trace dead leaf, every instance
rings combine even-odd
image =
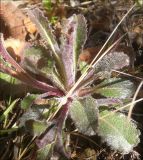
[[[23,41],[17,40],[19,39],[10,38],[4,41],[5,45],[5,46],[7,50],[14,59],[18,62],[22,61],[21,60],[22,55],[23,57],[22,53],[23,54],[22,52],[24,48],[29,44]]]
[[[18,2],[10,2],[4,1],[6,2],[1,2],[1,11],[0,18],[3,23],[2,25],[3,25],[7,26],[7,30],[5,30],[4,36],[10,37],[10,36],[17,39],[24,40],[25,40],[25,38],[28,33],[32,33],[36,32],[36,28],[35,27],[32,23],[29,18],[28,19],[24,13],[23,13],[21,9],[18,8]],[[6,35],[7,32],[9,32],[9,35]],[[4,26],[0,27],[3,28],[3,27]]]

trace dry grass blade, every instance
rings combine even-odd
[[[28,150],[30,146],[34,141],[36,137],[33,137],[31,141],[29,143],[25,148],[23,151],[21,151],[17,160],[21,160],[26,152],[28,152]]]
[[[138,87],[133,97],[129,111],[128,116],[128,120],[132,119],[131,118],[131,116],[135,103],[134,103],[137,96],[143,84],[143,82],[142,80]]]
[[[110,116],[110,115],[122,110],[128,107],[132,104],[136,104],[138,102],[143,101],[143,98],[139,99],[134,101],[135,102],[128,103],[128,104],[121,107],[113,111],[109,114],[103,115],[105,116],[100,117],[100,119],[104,119],[106,117]]]
[[[126,76],[128,76],[139,80],[143,80],[142,78],[132,75],[128,73],[123,72],[116,70],[112,69],[112,71],[117,73],[122,74]]]

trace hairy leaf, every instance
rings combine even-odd
[[[91,78],[89,79],[89,77],[92,77],[95,76],[95,78],[98,77],[100,77],[100,79],[109,78],[111,76],[111,72],[113,69],[116,70],[121,69],[126,66],[129,66],[130,62],[130,57],[122,51],[118,51],[118,50],[116,51],[112,50],[107,54],[95,65],[94,69],[91,70],[84,79],[85,80],[87,81],[88,78],[92,83],[92,79]],[[83,61],[79,61],[79,67],[81,71],[82,74],[84,71],[89,65],[87,62]],[[95,51],[96,54],[96,49]],[[91,54],[90,51],[89,53]],[[92,73],[95,72],[94,74]],[[95,52],[92,53],[93,54]],[[90,55],[92,56],[94,55]],[[83,54],[84,56],[84,53]]]
[[[43,82],[41,82],[35,79],[22,68],[9,54],[6,49],[5,50],[4,43],[3,34],[0,34],[0,55],[1,55],[3,59],[5,59],[7,65],[8,62],[9,66],[7,66],[0,61],[0,69],[1,71],[6,73],[18,79],[27,84],[32,86],[32,87],[40,89],[46,91],[57,91],[57,89],[52,86],[49,85]]]
[[[46,78],[51,80],[55,85],[63,90],[64,90],[64,85],[63,87],[62,79],[58,73],[56,72],[56,68],[55,63],[52,57],[49,56],[51,55],[47,55],[47,51],[43,48],[39,46],[34,47],[33,45],[33,47],[25,49],[24,53],[24,57],[21,63],[23,67],[24,68],[35,74],[41,75]]]
[[[48,20],[38,8],[33,9],[32,11],[28,10],[28,15],[31,19],[38,29],[39,32],[44,39],[51,48],[57,59],[59,60],[59,55],[58,57],[59,51],[60,53],[59,47],[55,38],[54,34],[52,33],[52,29]]]
[[[26,48],[24,51],[24,57],[21,63],[24,67],[26,69],[27,69],[36,74],[38,74],[40,71],[46,73],[44,74],[48,74],[52,69],[54,65],[54,62],[50,56],[51,55],[47,55],[47,51],[43,48],[39,46],[32,46],[34,47]]]
[[[77,63],[78,57],[81,51],[86,40],[86,23],[85,18],[81,15],[73,15],[73,16],[66,20],[64,24],[63,31],[61,31],[65,34],[62,34],[61,39],[61,56],[63,63],[65,67],[66,74],[67,80],[67,88],[70,88],[75,82],[75,78],[77,70]]]
[[[98,134],[102,137],[103,141],[108,142],[106,143],[112,147],[112,149],[113,149],[123,153],[124,154],[126,154],[132,151],[133,149],[133,147],[137,146],[140,140],[139,139],[140,132],[134,122],[128,120],[127,117],[122,114],[116,113],[113,114],[109,111],[102,111],[104,112],[100,112],[99,125],[98,130]],[[105,116],[108,114],[110,114],[109,116]]]
[[[111,78],[107,80],[105,80],[94,88],[94,92],[102,95],[106,97],[121,98],[130,98],[133,94],[135,91],[135,87],[134,83],[129,80],[124,80],[120,78]]]
[[[56,124],[54,125],[55,124],[51,125],[48,129],[47,127],[46,131],[41,134],[41,136],[39,136],[36,142],[36,143],[38,147],[39,148],[41,149],[45,147],[49,144],[54,143],[54,149],[56,149],[56,151],[68,157],[67,153],[65,151],[62,139],[63,139],[63,137],[61,131],[62,128],[60,128],[60,132],[57,125]]]
[[[87,39],[87,26],[86,21],[83,15],[74,15],[75,17],[76,23],[77,23],[74,34],[74,39],[75,39],[74,41],[73,48],[74,64],[74,71],[77,72],[77,63],[79,55],[80,54]]]
[[[57,42],[53,33],[52,34],[52,29],[49,24],[50,24],[46,17],[45,17],[39,9],[33,9],[31,12],[29,9],[28,14],[29,16],[38,29],[39,32],[44,39],[47,44],[50,45],[51,49],[53,52],[54,57],[57,65],[57,68],[63,79],[64,82],[65,80],[65,74],[64,67],[61,61],[59,54],[60,54],[60,50]]]
[[[130,63],[130,59],[128,55],[123,52],[113,51],[111,51],[111,52],[103,57],[101,61],[99,61],[95,67],[96,74],[97,73],[101,71],[109,71],[109,72],[113,69],[117,70],[129,65]]]
[[[96,132],[98,125],[98,114],[97,103],[95,99],[91,97],[89,97],[82,99],[78,100],[74,100],[71,105],[70,109],[70,113],[71,117],[79,131],[80,132],[82,133],[90,136],[91,135],[95,135],[96,133]]]

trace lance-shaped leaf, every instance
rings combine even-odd
[[[74,69],[76,75],[77,68],[77,64],[78,58],[82,50],[87,39],[87,27],[86,20],[83,15],[74,15],[74,17],[76,21],[77,25],[76,23],[76,26],[74,34],[74,40],[73,49],[73,53]]]
[[[81,51],[86,40],[86,23],[85,18],[81,15],[73,15],[73,16],[66,20],[64,24],[62,32],[64,33],[61,37],[61,56],[63,63],[65,67],[66,74],[67,80],[67,88],[69,88],[74,84],[75,80],[75,78],[77,70],[77,63],[78,57]]]
[[[95,135],[96,133],[96,131],[98,127],[98,108],[97,103],[95,99],[91,97],[86,97],[86,98],[78,100],[74,100],[71,105],[70,109],[70,113],[71,117],[75,124],[79,132],[80,132],[87,135],[92,136],[90,135]]]
[[[52,57],[51,56],[46,54],[47,52],[48,51],[39,46],[34,46],[29,48],[28,48],[24,50],[24,58],[22,60],[21,64],[23,67],[25,69],[35,74],[40,75],[46,78],[51,80],[57,87],[62,89],[63,91],[64,89],[64,85],[63,87],[62,79],[58,73],[56,72],[56,68],[55,63]]]
[[[41,82],[37,80],[32,77],[17,63],[9,54],[5,48],[4,45],[3,35],[1,33],[0,36],[0,54],[2,57],[6,62],[7,63],[4,63],[0,61],[0,69],[1,71],[11,75],[12,76],[18,79],[27,84],[32,86],[32,87],[40,89],[46,91],[51,91],[55,92],[59,90],[43,82]],[[9,64],[8,66],[6,65]]]
[[[136,124],[133,122],[128,120],[126,116],[122,114],[116,113],[113,114],[109,111],[104,111],[100,112],[99,124],[98,133],[102,138],[105,143],[106,141],[108,145],[113,149],[123,153],[124,154],[126,154],[133,151],[133,147],[137,146],[140,141],[139,139],[140,133],[140,132],[137,128]]]
[[[51,48],[57,59],[59,60],[59,56],[58,55],[60,52],[58,44],[53,33],[52,34],[52,29],[50,25],[50,22],[48,20],[38,8],[34,8],[36,9],[30,10],[27,11],[28,15],[36,26],[43,39],[47,42],[48,46],[49,44]]]
[[[93,93],[96,93],[102,95],[106,97],[121,98],[130,98],[133,94],[135,92],[135,88],[136,88],[134,84],[134,83],[129,80],[124,80],[120,78],[112,78],[105,80],[101,83],[95,87],[93,88],[91,89],[93,89]]]
[[[33,22],[36,26],[40,34],[45,41],[50,46],[54,56],[57,66],[58,71],[60,72],[61,76],[63,79],[64,82],[65,80],[65,73],[64,68],[59,55],[60,54],[60,50],[57,42],[53,33],[52,32],[52,27],[51,29],[50,24],[48,20],[43,14],[40,10],[35,8],[31,11],[29,10],[27,11],[29,16]]]

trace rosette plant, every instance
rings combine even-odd
[[[97,134],[113,149],[125,154],[133,151],[133,149],[139,142],[140,131],[137,128],[133,120],[128,121],[126,116],[119,112],[113,112],[113,110],[128,102],[135,90],[135,86],[133,82],[129,80],[115,77],[110,78],[112,69],[120,69],[129,65],[130,59],[128,55],[123,52],[117,52],[111,48],[105,56],[92,67],[90,67],[88,63],[79,61],[79,56],[82,51],[87,38],[87,28],[86,21],[83,15],[74,15],[64,21],[63,24],[60,38],[57,42],[47,19],[38,9],[33,9],[32,11],[28,11],[28,15],[36,26],[47,47],[39,46],[29,46],[23,49],[23,54],[19,63],[14,60],[7,51],[4,46],[4,41],[1,33],[0,50],[1,59],[0,64],[0,68],[1,72],[8,74],[34,88],[40,90],[40,94],[28,94],[21,102],[21,107],[25,112],[20,119],[20,126],[35,136],[35,141],[38,147],[37,154],[37,159],[46,159],[51,157],[54,152],[57,152],[67,158],[70,158],[70,152],[68,152],[64,146],[65,134],[64,130],[67,118],[70,117],[74,123],[76,130],[82,134],[92,136]],[[81,76],[86,73],[84,77]]]

